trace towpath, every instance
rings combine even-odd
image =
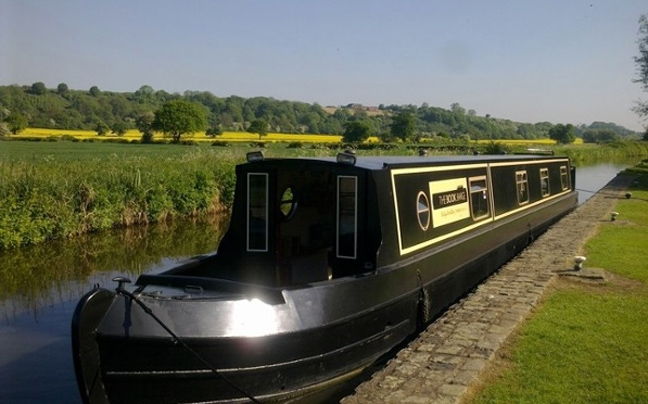
[[[355,394],[342,399],[341,404],[392,403],[457,403],[483,370],[507,338],[539,302],[548,287],[556,278],[556,272],[572,268],[574,256],[579,254],[587,239],[594,234],[600,222],[609,220],[611,211],[618,199],[623,197],[632,181],[632,177],[619,175],[583,204],[548,230],[531,245],[463,299],[451,307],[370,379],[356,388]]]

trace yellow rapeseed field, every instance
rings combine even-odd
[[[186,134],[181,137],[185,140],[189,140],[211,142],[216,140],[231,141],[245,141],[286,142],[320,142],[318,143],[340,142],[343,136],[337,135],[298,134],[270,133],[260,139],[258,135],[245,132],[223,132],[223,134],[214,138],[206,136],[204,131],[192,134]],[[122,136],[118,136],[113,133],[103,136],[98,136],[96,132],[91,130],[67,130],[35,128],[27,128],[14,137],[45,137],[69,135],[81,140],[87,138],[94,138],[98,140],[121,138],[132,140],[137,140],[141,138],[141,133],[137,130],[129,130]],[[158,141],[164,139],[163,134],[157,134],[153,137]]]
[[[235,142],[248,142],[252,141],[275,142],[293,142],[334,143],[342,141],[342,135],[298,134],[270,133],[260,139],[258,135],[252,133],[227,131],[214,138],[206,136],[204,131],[192,134],[186,134],[182,136],[182,140],[192,140],[202,142],[224,141]],[[141,139],[141,133],[137,130],[128,130],[124,135],[120,137],[113,133],[103,136],[98,136],[96,132],[91,130],[69,130],[34,128],[28,128],[13,137],[44,137],[70,135],[80,140],[91,138],[99,140],[122,138],[129,140],[137,140]],[[544,139],[505,139],[496,141],[504,144],[513,146],[526,145],[554,145],[556,141],[546,138]],[[376,137],[369,137],[366,142],[369,143],[381,141]],[[164,140],[163,135],[158,133],[153,138],[157,140]],[[475,142],[483,144],[491,142],[491,140],[478,140]],[[575,144],[583,144],[582,138],[576,138]]]

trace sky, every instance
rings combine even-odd
[[[638,55],[638,19],[648,12],[647,0],[329,0],[323,1],[281,0],[0,0],[0,85],[43,83],[50,89],[64,82],[72,89],[83,90],[97,85],[103,91],[132,92],[144,85],[169,92],[208,91],[217,96],[265,97],[335,106],[358,103],[368,106],[422,104],[449,109],[452,102],[483,115],[529,123],[540,122],[590,124],[595,121],[612,122],[640,132],[645,125],[631,109],[636,101],[648,99],[634,79],[638,78],[634,57]]]

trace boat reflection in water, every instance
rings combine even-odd
[[[577,205],[573,171],[568,159],[551,156],[358,157],[344,152],[336,158],[266,159],[261,153],[251,153],[247,163],[236,166],[237,181],[230,225],[216,252],[196,257],[162,273],[141,275],[134,284],[120,276],[114,289],[94,288],[79,301],[72,323],[73,354],[80,393],[85,402],[189,403],[210,402],[291,401],[358,373],[406,339],[521,250],[539,234]]]

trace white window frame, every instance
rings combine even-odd
[[[530,197],[529,187],[528,182],[528,174],[526,170],[515,171],[516,181],[516,190],[518,205],[523,205],[529,203]],[[524,186],[526,190],[526,200],[520,200],[521,192],[520,193],[521,186]]]
[[[247,211],[246,214],[247,218],[246,229],[246,247],[248,252],[268,252],[268,241],[269,205],[268,207],[269,199],[269,177],[268,173],[255,173],[251,172],[247,174],[247,194],[246,207]],[[265,210],[265,215],[263,218],[265,222],[265,233],[264,248],[251,248],[250,241],[251,210],[251,188],[250,190],[251,183],[250,179],[254,176],[260,176],[265,178],[265,198],[264,202]]]
[[[551,193],[550,186],[549,169],[547,168],[540,168],[540,186],[542,199],[550,195]],[[546,186],[547,184],[546,191],[543,187],[543,183],[545,179],[546,181]]]
[[[561,190],[562,189],[563,191],[568,189],[569,187],[569,178],[567,166],[560,166]]]
[[[341,175],[337,177],[337,185],[336,216],[336,258],[356,259],[357,255],[358,219],[358,176],[347,176]],[[340,200],[342,196],[340,184],[342,179],[353,179],[354,183],[354,187],[353,191],[354,197],[354,201],[353,230],[354,228],[353,237],[353,255],[344,255],[340,254],[340,216],[341,211]]]
[[[469,195],[471,215],[474,221],[489,217],[491,216],[491,207],[489,190],[488,186],[490,185],[486,176],[478,176],[476,177],[470,177],[468,180]],[[474,211],[472,203],[473,199],[472,198],[473,194],[478,192],[485,192],[487,201],[486,205],[487,207],[487,213],[480,216],[474,216]],[[485,185],[485,189],[478,191],[472,191],[472,183],[478,181],[484,181]]]

